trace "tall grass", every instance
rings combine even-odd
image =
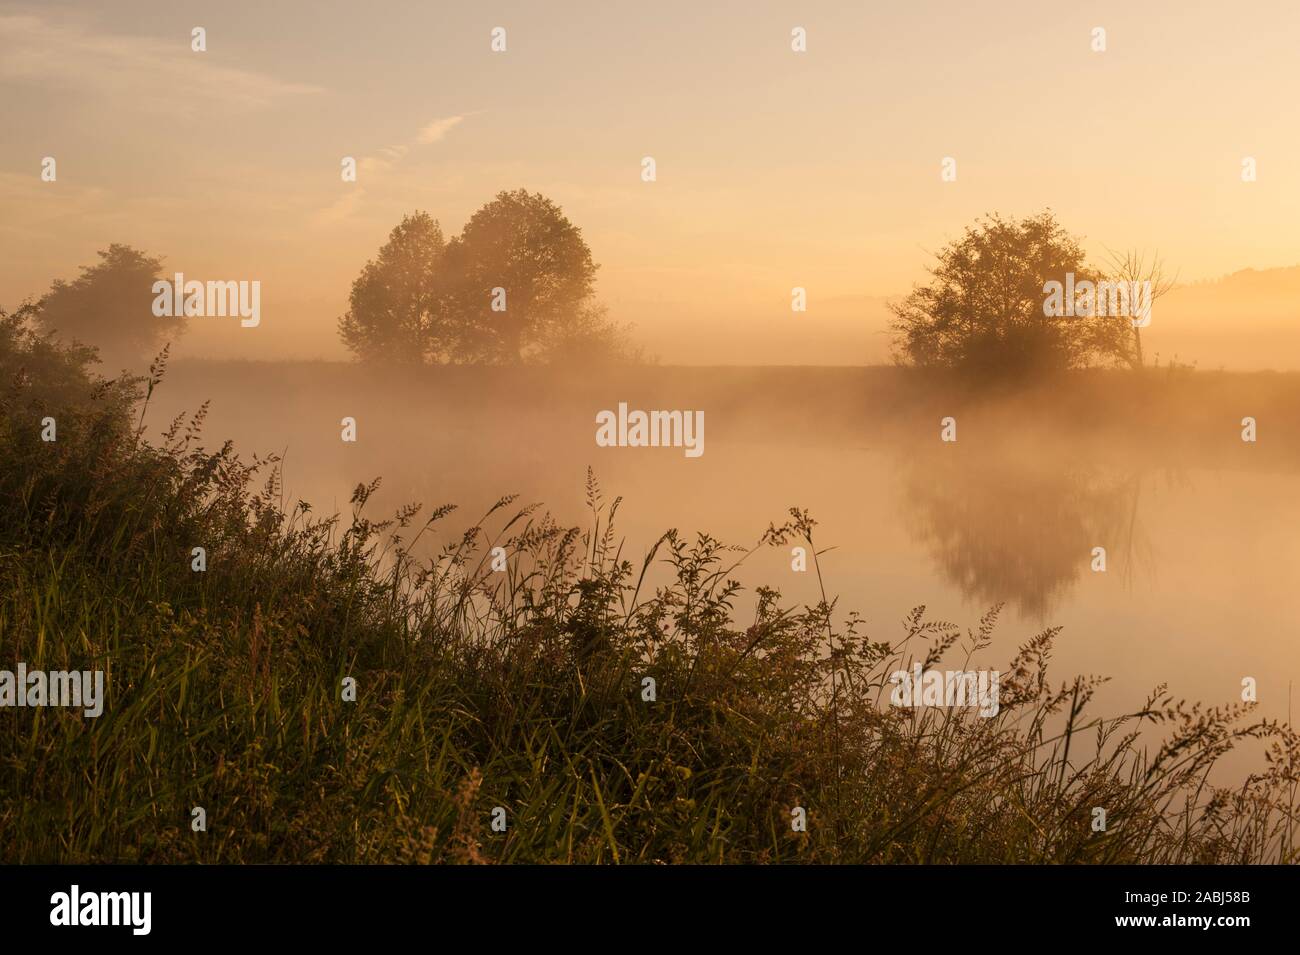
[[[376,483],[357,487],[350,516],[316,517],[307,505],[282,503],[275,458],[242,463],[231,447],[202,448],[202,412],[174,421],[155,445],[142,437],[142,415],[163,374],[161,361],[146,380],[105,383],[84,370],[88,357],[33,334],[22,311],[0,318],[0,443],[0,668],[106,669],[109,702],[98,720],[57,708],[0,710],[0,858],[7,862],[1293,862],[1297,740],[1288,727],[1252,718],[1247,707],[1205,708],[1175,701],[1161,687],[1133,713],[1103,720],[1087,715],[1096,680],[1049,681],[1045,667],[1056,629],[1032,638],[1003,670],[999,714],[888,705],[891,671],[987,656],[997,609],[968,631],[913,610],[892,640],[868,638],[861,620],[824,596],[815,606],[789,606],[773,588],[746,592],[735,578],[748,553],[704,535],[667,534],[640,560],[625,556],[615,530],[618,506],[588,480],[589,527],[561,528],[544,513],[504,497],[469,530],[437,544],[449,506],[372,521],[366,507]],[[1214,788],[1206,778],[1218,758],[1241,739],[1264,739],[1269,761],[1233,790]],[[816,560],[815,521],[796,509],[755,546],[804,544]],[[39,440],[43,417],[57,419],[58,441]],[[191,570],[192,548],[206,548],[207,571]],[[793,808],[807,809],[807,832],[792,830]],[[345,677],[357,680],[357,702],[340,699]],[[192,808],[205,808],[207,831],[191,830]],[[648,586],[655,563],[669,570],[668,583]],[[490,828],[493,807],[505,808],[506,831]],[[1106,831],[1093,831],[1094,807],[1106,809]],[[493,569],[493,547],[509,555],[504,571]]]

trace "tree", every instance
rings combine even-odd
[[[1162,297],[1173,288],[1177,280],[1177,274],[1172,278],[1165,278],[1164,264],[1157,252],[1148,260],[1146,253],[1135,249],[1121,253],[1110,251],[1108,256],[1111,281],[1127,283],[1145,283],[1147,315],[1140,321],[1132,322],[1132,341],[1128,356],[1131,367],[1140,370],[1145,366],[1140,329],[1148,324],[1151,318],[1150,310],[1156,300]]]
[[[967,228],[964,236],[938,253],[930,284],[916,287],[906,299],[892,306],[895,356],[902,363],[919,367],[955,369],[996,379],[1020,377],[1095,364],[1128,360],[1131,320],[1073,299],[1056,315],[1047,307],[1049,283],[1056,282],[1071,289],[1093,286],[1101,277],[1087,266],[1079,243],[1061,228],[1050,211],[1018,221],[1008,221],[994,215]]]
[[[455,276],[454,306],[460,328],[459,345],[466,360],[513,364],[541,355],[552,342],[564,337],[566,326],[584,317],[589,320],[597,266],[580,232],[550,199],[522,190],[503,192],[475,213],[458,236],[449,243],[448,259]]]
[[[631,345],[625,328],[611,323],[594,297],[595,262],[580,232],[547,197],[521,190],[502,193],[475,213],[458,236],[445,243],[438,223],[422,211],[404,218],[374,261],[369,262],[353,285],[349,312],[338,322],[343,341],[360,359],[387,362],[450,362],[506,364],[533,361],[639,360],[640,352]]]
[[[184,319],[179,316],[155,316],[153,283],[161,278],[162,261],[126,245],[114,243],[98,254],[101,262],[92,266],[83,266],[79,277],[71,282],[56,280],[39,303],[36,318],[43,329],[68,341],[77,341],[97,348],[101,359],[108,364],[131,364],[153,353],[161,340],[184,331]]]
[[[447,309],[446,246],[439,223],[426,213],[417,211],[394,228],[375,260],[369,261],[352,285],[349,310],[339,321],[340,335],[349,349],[362,360],[390,363],[420,363],[447,359],[454,349]]]

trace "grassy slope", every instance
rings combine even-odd
[[[0,418],[0,667],[107,669],[108,707],[96,721],[57,709],[0,710],[0,858],[7,862],[64,861],[234,862],[527,861],[1109,862],[1294,860],[1286,817],[1293,812],[1296,740],[1283,728],[1250,723],[1248,713],[1200,710],[1160,698],[1113,722],[1084,721],[1088,682],[1048,683],[1043,668],[1053,632],[1033,640],[1003,672],[1001,712],[990,720],[959,710],[889,708],[886,675],[914,660],[979,658],[995,614],[969,633],[915,614],[894,641],[871,641],[840,607],[786,608],[775,591],[740,592],[727,570],[745,555],[708,538],[665,537],[653,558],[672,562],[676,583],[656,593],[639,592],[640,567],[622,559],[612,527],[617,506],[589,487],[593,524],[582,532],[505,501],[435,561],[416,564],[405,548],[443,515],[405,512],[378,524],[364,517],[369,488],[358,488],[351,521],[278,511],[274,467],[243,466],[231,449],[201,450],[201,412],[152,447],[138,439],[131,386],[93,387],[80,357],[33,338],[14,315],[0,322]],[[1210,762],[1239,735],[1272,737],[1278,762],[1231,794],[1200,787]],[[814,523],[796,511],[767,543],[812,543]],[[1148,722],[1165,724],[1168,744],[1141,752],[1130,734]],[[508,571],[493,573],[489,548],[500,543],[511,556]],[[1081,732],[1102,741],[1100,756],[1079,759]],[[57,417],[58,442],[40,441],[41,418]],[[807,832],[791,830],[794,806],[807,808]],[[207,571],[191,570],[191,548],[206,548]],[[206,809],[207,832],[191,830],[192,807]],[[491,810],[505,808],[507,831],[491,831]],[[1092,831],[1093,808],[1107,809],[1107,831]],[[357,680],[357,702],[339,698],[347,676]],[[656,700],[644,700],[645,678],[655,679]]]

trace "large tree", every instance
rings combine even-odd
[[[342,340],[360,359],[387,362],[448,362],[505,364],[532,362],[635,360],[641,355],[629,342],[626,329],[609,321],[594,296],[595,263],[579,229],[570,222],[555,203],[540,194],[519,190],[501,193],[474,214],[459,235],[445,242],[437,222],[422,212],[404,218],[374,261],[369,262],[353,285],[349,311],[339,322]]]
[[[340,336],[351,351],[363,360],[391,363],[420,363],[447,359],[454,349],[447,312],[446,244],[439,223],[426,213],[417,211],[396,226],[374,260],[367,263],[352,286],[349,311],[339,320]]]
[[[449,243],[448,258],[456,279],[455,310],[461,326],[460,344],[467,359],[498,363],[513,363],[539,356],[554,341],[564,337],[567,325],[589,317],[597,267],[579,229],[565,217],[558,206],[541,194],[524,191],[501,192],[468,221],[461,234]]]
[[[1018,221],[1009,221],[994,215],[967,228],[964,235],[939,252],[928,284],[916,287],[906,299],[892,306],[895,358],[912,366],[955,369],[991,378],[1012,378],[1104,363],[1127,362],[1133,341],[1130,318],[1083,307],[1082,301],[1071,302],[1066,314],[1049,314],[1047,284],[1055,282],[1071,288],[1102,277],[1088,266],[1078,241],[1061,228],[1050,211]]]
[[[131,364],[151,355],[163,338],[179,334],[186,326],[181,316],[155,316],[153,283],[161,278],[162,261],[126,245],[114,243],[98,254],[100,261],[92,266],[83,266],[81,275],[72,282],[57,280],[40,302],[36,314],[37,320],[45,329],[68,341],[77,341],[97,348],[101,358],[108,365]]]

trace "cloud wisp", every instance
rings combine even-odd
[[[88,26],[74,22],[55,22],[34,14],[0,14],[0,81],[41,84],[52,89],[70,89],[82,93],[105,96],[150,110],[189,114],[201,106],[216,105],[237,109],[261,109],[287,98],[323,92],[323,88],[308,84],[287,82],[256,72],[222,65],[212,54],[192,52],[188,36],[165,40],[153,37],[93,32]]]

